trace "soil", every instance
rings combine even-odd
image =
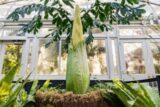
[[[41,92],[43,91],[37,91],[36,94],[35,98],[36,100],[37,107],[111,107],[108,101],[105,100],[102,96],[102,91],[92,91],[85,94],[74,94],[71,92],[60,93],[55,91]]]

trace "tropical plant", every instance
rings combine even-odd
[[[104,97],[110,101],[114,105],[116,105],[112,107],[117,107],[116,102],[120,100],[119,104],[120,104],[122,101],[123,105],[122,107],[159,107],[160,105],[160,97],[158,93],[154,89],[147,85],[143,85],[139,83],[135,87],[133,84],[129,84],[122,82],[118,80],[114,80],[113,85],[110,85],[109,87],[103,84],[104,85],[103,88],[105,87],[106,89],[106,94],[105,92]],[[119,100],[115,100],[118,98]]]
[[[68,52],[67,67],[66,82],[66,86],[67,90],[72,91],[75,93],[80,94],[81,92],[81,94],[86,92],[88,88],[89,84],[89,68],[87,60],[87,54],[86,49],[85,42],[82,29],[82,26],[80,14],[80,9],[78,5],[76,7],[74,20],[73,25],[73,29],[71,38],[72,38],[70,43],[69,45]]]
[[[31,84],[32,83],[31,89],[30,87],[28,94],[27,92],[24,88],[22,89],[21,90],[19,96],[17,96],[15,107],[36,107],[35,96],[35,94],[38,89],[38,80],[36,80],[29,82]]]
[[[29,93],[26,92],[23,88],[26,83],[29,76],[29,74],[23,82],[21,78],[15,83],[13,83],[14,77],[16,73],[17,69],[19,69],[19,65],[15,65],[17,66],[14,66],[11,70],[7,72],[3,78],[3,79],[0,80],[0,107],[35,107],[34,98],[34,94],[35,94],[38,81],[34,81],[34,82],[31,89]]]
[[[67,35],[66,42],[66,48],[68,51],[66,85],[67,90],[72,91],[79,94],[85,93],[88,88],[89,84],[89,71],[87,59],[87,55],[85,45],[85,41],[87,44],[93,41],[92,29],[96,27],[97,28],[98,28],[102,31],[108,31],[110,28],[110,24],[116,23],[117,24],[129,24],[130,21],[139,19],[141,16],[145,11],[145,10],[141,8],[145,6],[144,5],[132,6],[135,4],[139,4],[138,0],[122,0],[121,3],[115,2],[100,2],[100,0],[96,0],[94,4],[91,5],[90,9],[85,9],[81,11],[80,10],[78,6],[76,6],[76,9],[74,21],[71,19],[72,15],[64,8],[64,5],[68,6],[71,8],[75,7],[72,4],[75,2],[72,0],[39,0],[44,3],[27,5],[16,9],[8,16],[8,19],[12,19],[14,21],[18,21],[22,16],[22,18],[32,13],[33,12],[35,12],[35,16],[33,18],[28,24],[24,24],[22,28],[21,29],[24,33],[28,32],[28,33],[32,32],[35,34],[39,31],[40,27],[41,29],[43,25],[42,19],[49,19],[51,18],[53,26],[53,29],[50,29],[51,33],[46,36],[46,37],[51,36],[53,40],[46,45],[47,47],[51,42],[59,40],[61,35],[64,33],[68,34]],[[84,39],[83,34],[88,32],[89,34],[88,38]],[[107,25],[106,22],[110,22]],[[79,15],[82,14],[82,17]]]
[[[34,80],[34,81],[27,82],[28,84],[32,84],[28,91],[30,92],[27,92],[23,87],[21,90],[19,94],[16,99],[16,101],[14,105],[14,107],[36,107],[35,95],[38,89],[39,89],[38,84],[38,80]],[[50,81],[48,80],[47,79],[40,89],[42,91],[46,91],[50,88],[48,88],[50,84]]]
[[[16,66],[12,68],[5,76],[1,81],[0,79],[0,93],[1,91],[0,96],[0,103],[1,105],[4,101],[5,102],[11,91],[12,86],[12,82],[14,78],[14,76],[18,67],[19,66]]]
[[[0,96],[0,107],[5,107],[14,106],[16,102],[16,98],[20,92],[24,85],[24,83],[18,84],[14,84],[13,86],[12,82],[16,73],[17,69],[18,69],[19,65],[14,66],[7,74],[6,74],[2,80],[0,80],[0,93],[1,91]],[[17,83],[21,81],[19,80],[18,80]]]

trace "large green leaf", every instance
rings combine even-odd
[[[6,101],[6,102],[0,104],[0,107],[18,107],[18,104],[16,102],[17,99],[19,94],[21,91],[22,89],[23,91],[23,88],[27,81],[30,75],[30,73],[24,80],[24,82],[18,84],[14,86],[16,87],[13,87],[11,92],[10,92]],[[24,106],[22,105],[19,106],[20,107]]]
[[[16,65],[16,66],[11,69],[11,70],[6,73],[8,74],[4,74],[6,75],[1,79],[3,80],[0,80],[0,103],[7,101],[6,100],[6,99],[10,93],[11,91],[12,86],[12,82],[16,73],[17,69],[18,69],[19,65]]]
[[[139,92],[144,96],[147,101],[148,99],[148,101],[151,105],[153,107],[160,107],[160,99],[159,95],[154,89],[147,85],[143,85],[139,84],[140,88],[139,86]]]
[[[117,95],[118,97],[123,103],[126,107],[159,107],[160,105],[160,98],[158,93],[150,87],[146,85],[138,84],[138,88],[136,88],[132,85],[129,85],[126,83],[121,82],[117,80],[114,80],[114,84],[112,89],[113,93]]]

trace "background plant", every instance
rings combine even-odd
[[[43,24],[43,19],[47,20],[51,19],[53,27],[49,31],[50,33],[45,37],[51,36],[52,40],[45,45],[47,46],[54,41],[58,41],[63,33],[67,34],[66,43],[66,50],[70,40],[73,21],[72,18],[72,14],[63,7],[67,7],[74,8],[75,3],[74,0],[40,0],[40,4],[32,4],[23,6],[16,9],[8,16],[8,19],[10,19],[14,21],[18,21],[19,19],[23,18],[27,15],[29,15],[34,12],[35,12],[35,14],[30,22],[26,24],[23,24],[23,27],[19,30],[25,33],[31,33],[31,32],[35,34],[42,28]],[[82,16],[83,33],[88,33],[88,37],[86,39],[86,43],[88,44],[93,41],[92,29],[94,28],[98,28],[102,31],[107,31],[111,28],[110,24],[129,24],[130,21],[138,20],[146,10],[143,9],[144,5],[139,5],[139,0],[121,0],[121,2],[101,2],[100,0],[96,0],[94,4],[92,4],[90,8],[86,10],[87,9],[83,9],[81,12]],[[108,24],[105,23],[107,22]]]
[[[33,81],[32,87],[31,88],[29,92],[28,94],[26,90],[25,92],[24,85],[27,83],[29,75],[23,80],[24,79],[20,78],[14,83],[13,81],[14,81],[15,74],[16,76],[17,69],[19,69],[19,65],[16,65],[10,69],[0,81],[0,107],[34,107],[36,106],[34,98],[34,95],[36,92],[38,84],[38,81]]]
[[[14,79],[14,77],[18,68],[19,68],[19,65],[14,66],[10,71],[8,71],[2,79],[1,81],[0,79],[0,93],[1,91],[0,96],[0,107],[12,107],[10,106],[16,107],[14,106],[19,107],[17,106],[16,105],[17,97],[23,88],[24,84],[25,84],[28,77],[25,79],[23,83],[20,83],[20,80],[22,79],[17,80],[16,84],[14,84],[12,83]]]
[[[159,93],[154,90],[154,89],[149,86],[145,84],[146,85],[140,84],[142,83],[132,84],[133,83],[128,84],[124,82],[117,80],[113,80],[113,84],[109,84],[103,83],[97,84],[96,87],[103,89],[105,89],[105,91],[103,95],[103,97],[107,99],[107,100],[111,102],[112,106],[113,107],[159,107],[160,105],[160,100]]]

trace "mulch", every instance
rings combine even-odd
[[[36,92],[36,96],[35,96],[37,107],[111,107],[111,106],[108,101],[105,100],[102,96],[102,91],[92,91],[85,94],[74,94],[71,92],[59,93],[61,92],[55,91],[51,91],[43,92],[39,90],[39,91]]]

